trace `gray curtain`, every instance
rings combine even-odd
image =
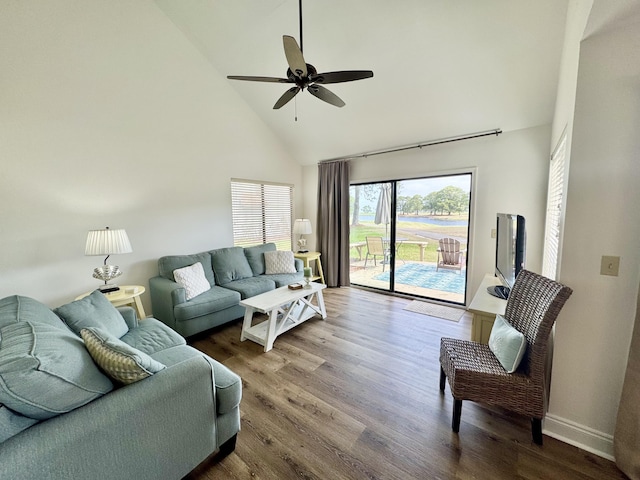
[[[321,255],[327,287],[350,286],[349,273],[350,264],[349,253],[349,161],[344,160],[318,164],[318,196],[317,229],[318,249]]]
[[[617,416],[617,421],[614,434],[614,454],[617,466],[631,479],[635,480],[640,479],[640,409],[637,404],[640,397],[640,296],[639,294],[636,312],[636,317],[631,342],[626,373]]]

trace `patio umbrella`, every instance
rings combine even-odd
[[[384,223],[385,225],[385,237],[388,237],[388,225],[391,220],[391,191],[389,183],[382,183],[380,193],[378,200],[374,219],[374,223],[378,225]]]

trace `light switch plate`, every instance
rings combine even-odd
[[[602,256],[601,263],[601,272],[600,270],[601,275],[618,276],[619,272],[620,258],[619,256]]]

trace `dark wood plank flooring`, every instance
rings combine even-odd
[[[353,288],[325,289],[328,320],[312,319],[277,338],[272,351],[264,353],[262,347],[250,341],[240,342],[241,320],[190,340],[192,345],[228,366],[242,377],[244,390],[241,406],[242,427],[235,452],[217,464],[204,463],[188,477],[195,479],[616,479],[626,478],[611,462],[546,436],[542,448],[532,443],[529,420],[501,410],[464,402],[459,435],[451,431],[452,400],[448,386],[443,397],[438,389],[440,336],[470,338],[471,318],[466,312],[460,322],[448,321],[402,310],[409,300]]]

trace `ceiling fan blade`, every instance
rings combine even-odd
[[[294,83],[290,79],[278,78],[274,77],[254,76],[235,76],[231,75],[226,77],[229,79],[248,81],[268,82],[273,83]]]
[[[346,104],[340,98],[329,90],[319,85],[311,85],[307,88],[310,93],[320,99],[328,103],[337,107],[342,107]]]
[[[286,58],[290,69],[296,77],[303,78],[307,76],[307,67],[301,50],[298,45],[297,41],[291,36],[283,35],[283,42]]]
[[[310,81],[312,82],[324,84],[340,83],[364,79],[373,77],[373,72],[368,70],[354,70],[350,71],[341,71],[321,73],[311,77]]]
[[[275,104],[272,109],[278,109],[280,108],[290,101],[301,89],[301,88],[297,86],[291,88],[284,93]]]

